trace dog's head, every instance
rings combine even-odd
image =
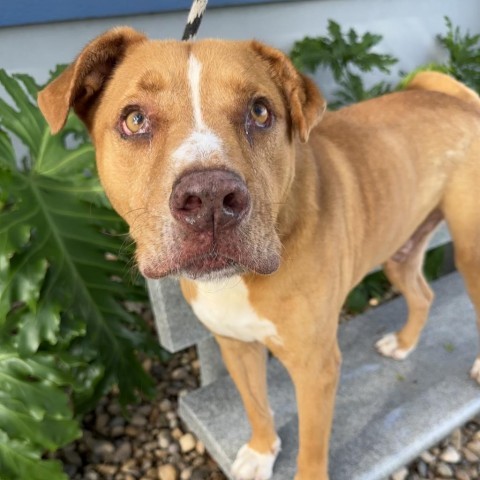
[[[192,278],[220,277],[251,271],[261,274],[273,273],[279,266],[281,253],[278,225],[282,207],[287,201],[295,169],[294,145],[296,141],[306,142],[310,131],[322,116],[325,106],[324,101],[314,84],[296,71],[286,56],[278,51],[254,41],[240,42],[209,40],[194,42],[152,41],[130,28],[118,28],[108,32],[91,42],[62,74],[39,94],[39,105],[54,134],[62,128],[71,106],[87,126],[95,145],[99,175],[112,205],[127,222],[137,246],[137,259],[141,271],[146,277],[157,278],[170,274],[178,274]]]

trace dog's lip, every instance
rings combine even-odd
[[[226,255],[224,255],[214,250],[186,257],[176,262],[167,262],[164,264],[157,262],[141,268],[142,273],[145,277],[156,279],[172,275],[184,275],[193,278],[195,278],[214,273],[224,271],[232,271],[232,275],[246,269],[238,260]]]
[[[175,262],[153,262],[141,268],[142,273],[146,278],[157,279],[171,275],[184,276],[194,279],[214,274],[227,277],[247,272],[252,272],[265,275],[274,273],[279,267],[280,263],[280,258],[274,261],[264,262],[258,262],[249,257],[242,259],[223,254],[215,250],[211,250],[205,253],[201,253],[183,258],[179,261]]]
[[[199,278],[213,274],[224,274],[221,276],[233,276],[247,269],[236,260],[227,256],[221,255],[215,252],[212,252],[206,255],[201,255],[193,258],[180,268],[180,274],[183,274],[191,278]]]

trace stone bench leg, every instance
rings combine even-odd
[[[200,361],[201,383],[202,387],[208,385],[223,376],[227,374],[227,371],[223,361],[219,347],[213,336],[208,338],[200,341],[197,345],[198,356]]]

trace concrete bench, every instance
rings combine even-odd
[[[477,353],[477,338],[474,312],[458,273],[453,273],[432,284],[437,294],[427,327],[416,351],[406,361],[398,362],[383,358],[375,352],[374,343],[383,334],[398,329],[406,317],[406,307],[402,298],[395,299],[340,326],[339,339],[343,357],[342,374],[337,400],[330,455],[332,480],[382,480],[480,411],[480,390],[467,375]],[[189,427],[199,437],[227,475],[238,448],[249,438],[249,426],[239,397],[232,382],[226,373],[217,346],[207,330],[200,324],[184,301],[176,281],[168,279],[148,283],[161,344],[168,350],[174,352],[193,345],[197,345],[201,367],[202,387],[180,399],[180,414]],[[298,442],[296,405],[292,385],[282,366],[274,359],[269,363],[269,388],[271,402],[283,447],[276,464],[274,480],[293,479]],[[431,243],[431,248],[448,243],[449,235],[445,227],[438,231]]]

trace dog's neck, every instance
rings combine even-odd
[[[319,183],[319,173],[312,154],[310,145],[301,143],[297,140],[295,143],[295,169],[294,176],[279,214],[277,227],[277,231],[285,248],[291,243],[296,243],[304,237],[308,237],[312,230],[312,218],[317,218],[319,209],[318,196],[318,191],[321,187]],[[304,212],[301,216],[298,212]]]

